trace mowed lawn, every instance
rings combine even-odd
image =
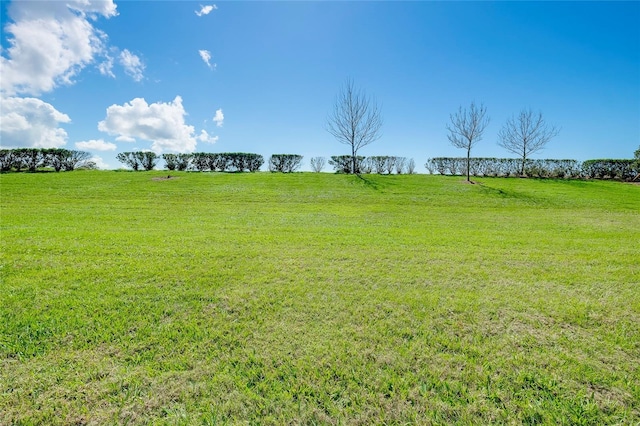
[[[78,171],[71,173],[1,174],[0,345],[0,424],[490,424],[638,424],[640,420],[640,186],[616,182],[481,178],[473,186],[456,177],[417,175],[359,177],[333,174],[199,173],[155,172]]]

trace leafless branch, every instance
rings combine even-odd
[[[460,107],[457,113],[450,115],[451,124],[447,125],[447,130],[449,131],[448,138],[452,145],[458,148],[465,149],[467,153],[467,181],[470,181],[470,153],[473,146],[482,139],[483,132],[489,123],[490,119],[486,114],[486,107],[482,104],[478,108],[473,101],[468,110]]]
[[[542,150],[551,139],[559,134],[560,129],[553,125],[546,123],[541,112],[535,113],[530,109],[523,109],[518,116],[510,117],[498,134],[498,145],[510,152],[517,155],[521,158],[521,174],[524,174],[526,160],[534,153]]]
[[[333,110],[327,118],[326,130],[335,137],[337,141],[351,147],[352,163],[352,172],[356,173],[356,157],[359,149],[370,144],[381,137],[381,130],[383,123],[380,109],[375,101],[367,96],[363,91],[356,89],[352,80],[348,79],[337,96]]]

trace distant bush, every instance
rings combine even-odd
[[[165,167],[169,170],[174,171],[172,170],[182,171],[189,170],[193,156],[192,154],[163,154],[162,157],[165,161]]]
[[[611,179],[630,180],[636,177],[640,172],[640,168],[636,160],[616,159],[596,159],[585,161],[582,165],[582,172],[585,177],[599,179]]]
[[[528,159],[525,164],[525,175],[532,177],[561,178],[576,178],[581,176],[581,163],[575,160],[566,160],[546,159],[536,160]],[[471,175],[476,176],[502,176],[504,177],[520,175],[521,163],[521,159],[503,158],[471,158],[469,166]],[[443,175],[462,175],[466,170],[466,158],[462,157],[438,157],[428,159],[425,165],[430,174],[437,173]]]
[[[160,157],[156,153],[149,151],[137,151],[135,152],[125,152],[117,154],[116,158],[122,163],[130,167],[135,171],[143,169],[149,171],[153,169],[156,165],[157,161]]]
[[[331,156],[329,161],[329,165],[333,166],[334,170],[338,173],[351,173],[352,165],[352,156],[348,155],[341,155],[339,156]],[[368,165],[363,164],[366,157],[360,156],[356,156],[356,169],[355,174],[364,173],[363,168],[368,167]]]
[[[326,161],[325,157],[312,157],[310,160],[310,165],[313,171],[317,173],[321,172],[324,168],[326,163]]]
[[[75,169],[86,165],[91,156],[88,152],[55,148],[50,149],[30,148],[19,148],[17,149],[4,149],[0,150],[0,171],[4,172],[8,172],[12,171],[19,172],[25,169],[31,172],[35,172],[39,169],[50,167],[57,172],[62,170],[71,171]]]
[[[409,174],[414,174],[415,172],[415,166],[416,168],[415,162],[413,158],[412,158],[408,160],[406,168],[406,173]]]
[[[190,154],[170,154],[168,158],[172,162],[171,166],[178,170],[185,170],[190,169],[200,171],[211,171],[228,172],[232,171],[239,172],[247,171],[252,172],[258,171],[265,161],[262,156],[258,154],[248,153],[199,153]],[[169,168],[169,162],[166,167]]]
[[[269,171],[275,172],[290,173],[295,171],[300,168],[302,162],[303,156],[299,155],[291,154],[274,154],[269,157],[268,165]]]
[[[395,172],[398,174],[407,173],[411,174],[415,172],[415,162],[411,158],[408,162],[405,157],[387,156],[369,156],[371,157],[357,156],[356,173],[363,174],[375,173],[380,174],[391,174]],[[333,166],[335,171],[339,173],[350,173],[352,157],[349,155],[343,155],[341,156],[332,156],[329,164]]]

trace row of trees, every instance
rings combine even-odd
[[[302,163],[303,156],[294,154],[275,154],[269,157],[268,166],[269,171],[276,172],[288,173],[293,172],[297,170],[301,167]]]
[[[582,165],[583,176],[591,178],[602,179],[607,178],[627,180],[636,180],[640,179],[640,147],[635,153],[635,160],[629,160],[603,159],[585,161]]]
[[[351,163],[349,168],[342,171],[353,173],[362,173],[358,163],[358,150],[380,138],[383,120],[380,108],[375,100],[367,96],[363,91],[356,88],[353,81],[348,79],[337,95],[333,109],[327,117],[326,129],[337,141],[350,147],[351,153]],[[520,174],[524,175],[527,162],[531,155],[543,149],[550,140],[559,134],[559,128],[546,122],[541,112],[535,113],[530,109],[523,109],[520,113],[508,119],[498,134],[498,145],[520,158]],[[446,127],[448,134],[448,139],[452,145],[466,151],[466,176],[469,181],[471,172],[471,150],[483,138],[483,134],[490,121],[486,108],[482,103],[479,107],[473,101],[468,109],[461,106],[457,112],[450,115],[450,122]]]
[[[160,156],[153,152],[147,151],[139,151],[135,152],[127,152],[119,153],[116,158],[122,163],[130,167],[135,171],[142,170],[153,170],[160,158],[164,159],[168,170],[177,170],[181,171],[186,170],[211,171],[232,171],[239,172],[246,171],[253,172],[258,171],[264,163],[264,159],[261,155],[252,153],[204,153],[182,154],[164,154]]]
[[[521,176],[555,178],[584,178],[633,180],[640,172],[640,160],[590,160],[583,162],[572,160],[540,159],[527,159],[523,169],[520,159],[508,158],[496,158],[439,157],[428,159],[425,166],[429,173],[436,173],[444,175],[465,175],[468,163],[470,176]]]
[[[498,134],[498,145],[519,157],[519,174],[524,176],[528,160],[532,154],[543,149],[552,138],[558,135],[559,131],[557,127],[546,122],[541,112],[535,113],[530,109],[523,109],[519,114],[508,119]],[[490,121],[485,105],[476,106],[473,101],[468,109],[460,107],[456,113],[450,115],[450,124],[447,125],[448,139],[453,146],[466,150],[466,172],[467,180],[470,180],[471,168],[471,149],[482,139],[484,131]]]
[[[34,172],[39,169],[48,167],[53,168],[56,172],[63,171],[72,171],[78,168],[84,168],[93,169],[97,168],[96,164],[90,160],[92,156],[88,152],[55,148],[50,149],[28,148],[21,148],[19,149],[0,149],[0,171],[5,172],[15,171],[19,172],[23,170]]]
[[[404,157],[388,156],[372,156],[368,157],[360,156],[355,156],[355,167],[354,164],[354,157],[348,155],[332,156],[329,163],[337,173],[351,173],[364,174],[376,173],[379,174],[415,174],[415,161]]]
[[[181,171],[189,170],[206,171],[247,171],[254,172],[260,169],[264,161],[262,155],[245,153],[204,153],[182,154],[164,154],[160,156],[151,151],[139,151],[137,152],[124,152],[117,155],[118,160],[135,171],[155,169],[160,158],[165,160],[165,169]],[[415,174],[415,160],[394,156],[356,156],[355,169],[357,173],[400,174]],[[299,170],[302,165],[303,156],[295,154],[274,154],[268,158],[268,170],[272,172],[290,173]],[[353,169],[353,157],[349,155],[332,156],[328,163],[339,173],[351,173]],[[327,161],[325,157],[312,157],[310,161],[311,168],[315,172],[320,172],[325,168]]]
[[[430,174],[480,176],[527,176],[531,177],[616,179],[627,180],[640,179],[640,148],[637,149],[634,160],[612,159],[602,159],[585,161],[548,159],[538,160],[526,159],[523,166],[522,159],[508,158],[437,157],[428,159],[424,166]],[[183,171],[187,170],[208,171],[258,171],[265,161],[260,154],[240,153],[215,153],[169,154],[158,155],[151,151],[122,152],[116,156],[120,161],[135,170],[153,170],[161,159],[165,160],[165,169]],[[0,168],[2,172],[14,171],[19,172],[24,170],[33,172],[41,168],[52,168],[56,171],[68,171],[80,168],[96,168],[87,152],[62,149],[42,149],[25,148],[10,150],[6,149],[0,150]],[[415,163],[413,159],[393,156],[355,156],[355,169],[352,155],[331,156],[328,163],[337,173],[380,174],[415,174]],[[268,171],[289,173],[300,169],[304,156],[293,154],[273,154],[268,161]],[[327,164],[326,157],[314,157],[310,159],[311,169],[315,172],[321,172]]]
[[[580,162],[576,160],[538,159],[527,159],[523,168],[521,159],[511,158],[435,157],[427,160],[425,167],[430,174],[484,176],[520,176],[554,178],[606,178],[630,180],[640,174],[640,147],[634,160],[591,160]],[[155,168],[159,159],[165,159],[165,169],[181,171],[189,170],[202,171],[239,172],[246,171],[257,172],[264,163],[262,155],[246,153],[218,153],[164,154],[160,156],[152,152],[140,151],[117,154],[119,159],[134,170],[151,170]],[[393,156],[355,156],[355,171],[359,174],[415,174],[415,163],[413,159]],[[268,158],[268,170],[272,172],[290,173],[299,170],[302,165],[303,156],[295,154],[274,154]],[[353,173],[353,159],[351,155],[330,156],[328,163],[338,173]],[[310,161],[311,169],[315,172],[321,172],[327,164],[326,157],[313,157]]]

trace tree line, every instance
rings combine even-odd
[[[635,160],[590,160],[581,164],[574,160],[531,160],[531,155],[544,149],[548,142],[559,134],[560,128],[553,124],[548,123],[541,112],[535,112],[531,109],[522,109],[519,113],[508,118],[498,133],[497,145],[517,156],[517,159],[471,158],[471,150],[483,137],[484,132],[490,121],[486,106],[472,102],[468,108],[459,107],[458,111],[450,115],[450,121],[446,126],[448,140],[455,147],[465,150],[466,158],[430,158],[425,165],[430,174],[436,171],[441,174],[466,174],[466,179],[470,182],[470,176],[511,176],[615,178],[628,180],[640,178],[640,147],[635,153]],[[332,157],[330,162],[338,171],[357,174],[389,169],[389,166],[380,166],[372,156],[368,164],[364,157],[357,156],[359,149],[379,139],[383,123],[381,110],[376,100],[366,95],[364,91],[356,88],[352,80],[348,79],[337,94],[333,109],[326,119],[326,129],[339,142],[351,148],[351,156]]]
[[[33,172],[43,168],[51,168],[57,172],[64,171],[72,171],[79,168],[88,169],[93,169],[97,168],[96,164],[90,160],[91,154],[84,151],[71,150],[58,148],[45,149],[35,148],[21,148],[17,149],[0,149],[0,172],[14,172],[26,171]]]
[[[167,170],[176,170],[180,171],[187,170],[230,172],[228,171],[241,172],[246,171],[253,172],[258,171],[264,162],[262,155],[251,153],[204,153],[182,154],[162,154],[162,156],[150,151],[139,151],[135,152],[127,152],[119,153],[116,158],[122,163],[128,166],[135,171],[142,170],[153,170],[160,158],[164,159]]]
[[[549,159],[526,159],[523,167],[521,158],[436,157],[427,159],[424,165],[429,174],[506,177],[513,176],[549,178],[576,178],[634,180],[640,179],[640,147],[635,152],[635,159],[598,159],[585,161]],[[118,160],[135,171],[156,169],[160,160],[164,160],[164,168],[171,171],[256,172],[266,163],[262,155],[251,153],[168,153],[160,155],[150,151],[119,152]],[[62,149],[0,149],[0,171],[5,172],[35,171],[48,168],[58,171],[69,171],[79,169],[96,169],[96,164],[90,161],[91,155],[87,152]],[[415,174],[415,161],[411,158],[392,156],[357,156],[339,155],[330,157],[328,161],[325,157],[311,157],[309,164],[313,172],[322,172],[328,164],[336,173],[379,174]],[[295,154],[273,154],[268,158],[267,167],[270,172],[292,173],[301,169],[304,156]]]
[[[608,159],[589,160],[582,162],[575,160],[541,159],[526,159],[523,169],[521,159],[511,158],[436,157],[427,160],[425,167],[430,174],[453,175],[464,175],[468,172],[472,176],[477,176],[507,177],[512,176],[550,178],[573,178],[634,180],[640,173],[640,160]]]

